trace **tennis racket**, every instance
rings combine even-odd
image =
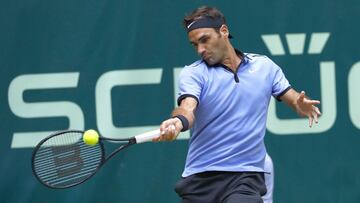
[[[150,141],[154,138],[160,136],[160,129],[137,135],[133,137],[125,139],[116,139],[99,136],[99,142],[95,145],[88,145],[84,143],[82,138],[85,131],[71,130],[59,132],[53,134],[40,141],[34,149],[32,156],[32,170],[35,177],[43,184],[48,187],[57,189],[73,187],[84,182],[90,178],[111,158],[120,151],[132,145]],[[104,140],[111,141],[121,142],[122,144],[106,157],[105,157]]]

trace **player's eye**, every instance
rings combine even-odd
[[[199,42],[199,43],[203,43],[203,44],[208,42],[209,37],[204,37],[200,39]]]

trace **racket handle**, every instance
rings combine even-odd
[[[156,138],[160,136],[160,129],[156,129],[158,130],[151,131],[135,136],[136,143],[140,143],[152,141],[153,138]]]

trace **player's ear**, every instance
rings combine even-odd
[[[226,38],[228,38],[229,34],[229,31],[227,25],[223,24],[220,28],[220,31],[219,29],[221,36],[222,36]]]

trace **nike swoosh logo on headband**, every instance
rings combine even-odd
[[[187,27],[188,30],[196,21],[194,21],[190,23]]]

